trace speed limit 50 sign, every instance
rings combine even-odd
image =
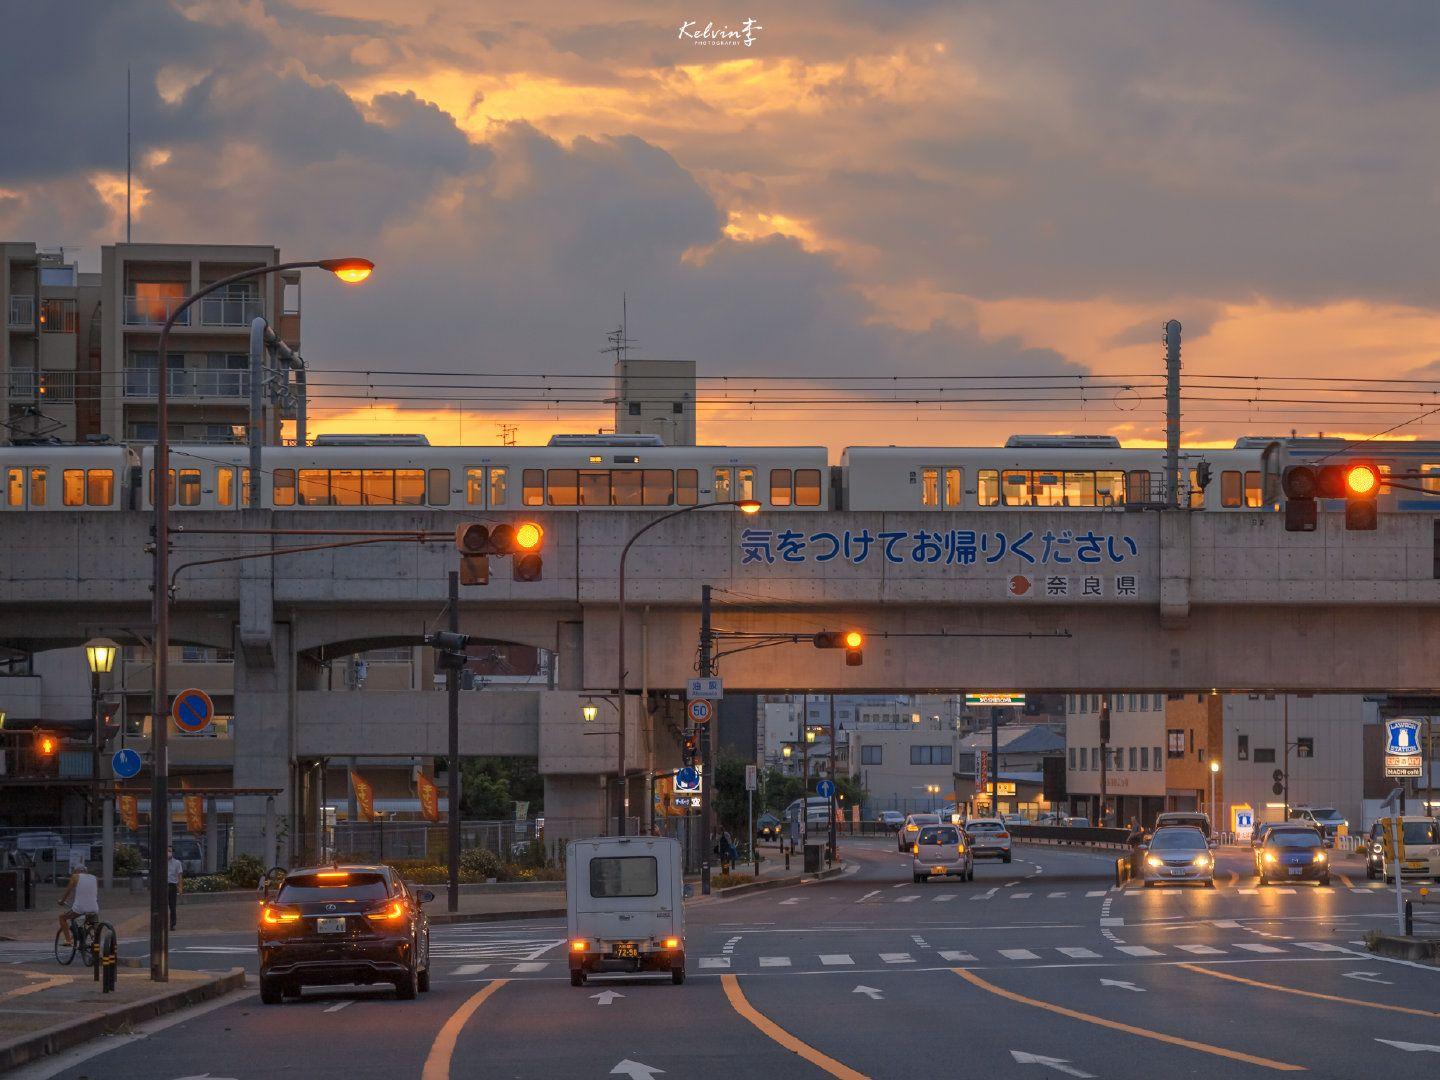
[[[698,725],[707,723],[713,715],[713,707],[709,699],[695,699],[687,702],[687,714],[691,722]]]

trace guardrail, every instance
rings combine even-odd
[[[1045,842],[1057,844],[1084,844],[1093,846],[1128,847],[1129,830],[1124,828],[1027,825],[1010,826],[1010,832],[1013,839],[1029,842]]]

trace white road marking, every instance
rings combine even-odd
[[[1235,920],[1212,920],[1211,925],[1217,928],[1232,929],[1241,928],[1241,924]]]
[[[910,894],[908,895],[897,898],[896,903],[905,903],[918,901],[920,898],[918,894]]]
[[[1039,959],[1038,954],[1026,949],[999,949],[1000,955],[1008,959],[1017,960],[1035,960]]]
[[[1047,898],[1063,898],[1067,896],[1067,892],[1060,891],[1058,892],[1052,892],[1047,895]]]
[[[548,967],[548,962],[530,962],[516,964],[511,969],[512,973],[520,974],[523,973],[533,973],[541,971]]]
[[[1094,898],[1106,896],[1108,890],[1094,890],[1092,891],[1087,891],[1085,895],[1088,898]]]
[[[881,890],[877,889],[865,894],[856,901],[856,903],[863,902],[879,894]]]
[[[1322,942],[1304,942],[1298,941],[1293,943],[1297,947],[1320,952],[1349,952],[1341,946],[1330,943]]]
[[[699,963],[700,969],[728,969],[731,965],[731,957],[701,957]]]
[[[1018,892],[1010,894],[1011,900],[1016,900],[1029,898],[1032,894],[1028,892]]]
[[[1283,952],[1283,950],[1274,946],[1255,943],[1237,943],[1234,947],[1238,949],[1254,953],[1265,954],[1274,954]]]
[[[1224,955],[1224,950],[1201,944],[1190,944],[1188,945],[1178,945],[1177,949],[1196,955]]]
[[[907,951],[900,953],[880,953],[879,956],[882,961],[888,964],[899,964],[912,963],[915,961]]]
[[[956,898],[956,894],[939,894],[933,898],[934,902],[940,902],[952,900]]]
[[[883,1000],[883,993],[880,989],[859,985],[853,989],[852,993],[865,994],[872,1000]]]
[[[337,1012],[346,1007],[353,1004],[355,999],[349,999],[335,1004],[326,1008],[323,1012],[330,1013]]]
[[[786,906],[798,904],[802,901],[803,898],[798,896],[786,899],[779,902],[781,906]]]
[[[1057,951],[1073,959],[1100,959],[1100,954],[1083,947],[1057,947]]]
[[[1137,986],[1131,982],[1101,978],[1100,985],[1122,988],[1134,992],[1147,992],[1142,988]]]
[[[847,954],[821,954],[819,957],[821,964],[825,966],[849,966],[854,964],[853,959]]]
[[[942,959],[952,962],[973,962],[977,960],[975,956],[967,952],[959,951],[941,951],[939,954]]]
[[[760,967],[791,967],[791,958],[787,956],[761,956],[759,960]]]
[[[1116,947],[1118,951],[1125,953],[1128,955],[1140,957],[1153,956],[1159,956],[1163,953],[1145,946],[1137,945],[1122,945]]]
[[[972,900],[986,900],[992,898],[998,890],[997,888],[993,887],[985,892],[971,897]]]
[[[467,964],[457,967],[451,974],[455,976],[466,976],[479,974],[484,971],[491,965],[482,963],[480,964]]]
[[[1257,888],[1241,888],[1236,890],[1238,895],[1251,896],[1257,895],[1259,891]]]
[[[1125,921],[1123,917],[1102,917],[1100,920],[1100,926],[1125,926]]]

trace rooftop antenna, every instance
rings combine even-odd
[[[610,344],[600,352],[614,354],[616,359],[623,362],[627,358],[626,354],[629,348],[637,343],[628,338],[628,295],[622,292],[622,321],[618,328],[607,333],[606,337]]]
[[[127,244],[131,242],[131,69],[127,64],[126,97],[126,230],[125,239]]]

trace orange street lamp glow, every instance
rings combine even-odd
[[[1348,470],[1345,475],[1346,489],[1352,495],[1366,496],[1375,492],[1379,484],[1379,477],[1375,468],[1369,465],[1356,465]]]
[[[761,508],[761,503],[757,500],[739,500],[737,505],[741,512],[749,515],[757,513]]]
[[[363,282],[373,273],[374,265],[371,261],[359,258],[346,258],[348,259],[322,260],[319,265],[323,268],[333,273],[344,282],[352,284]]]
[[[543,530],[540,525],[532,522],[525,522],[516,527],[514,535],[516,546],[524,551],[530,551],[539,547],[543,539]]]

